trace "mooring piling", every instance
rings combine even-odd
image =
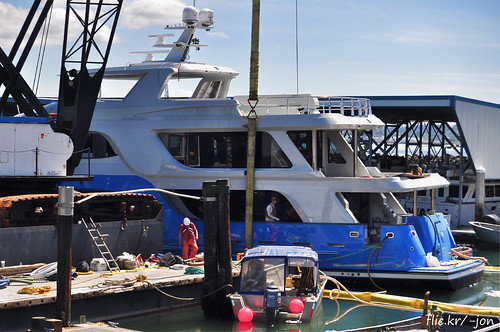
[[[63,327],[70,327],[71,319],[71,275],[72,237],[74,202],[74,188],[69,186],[61,186],[59,189],[58,204],[57,227],[58,240],[57,257],[57,288],[56,311],[56,318],[62,320]]]
[[[203,293],[202,306],[205,316],[209,317],[226,319],[233,318],[231,302],[227,296],[230,292],[232,283],[231,252],[230,238],[229,205],[229,179],[222,179],[214,182],[204,182],[202,190],[203,196],[204,226],[204,259],[205,277],[203,283]]]

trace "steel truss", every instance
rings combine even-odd
[[[368,166],[375,166],[384,171],[389,171],[396,166],[398,171],[409,172],[412,166],[419,166],[425,171],[429,169],[434,172],[444,171],[456,167],[461,175],[473,175],[473,169],[461,135],[454,127],[454,122],[427,120],[409,120],[395,123],[386,125],[382,132],[364,132],[365,140],[359,139],[358,149],[359,155]]]

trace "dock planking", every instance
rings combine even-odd
[[[72,315],[73,321],[77,320],[79,315],[84,314],[90,320],[99,320],[119,318],[133,314],[163,310],[167,308],[187,306],[200,303],[203,292],[201,287],[204,276],[203,274],[185,274],[184,269],[176,269],[161,267],[155,267],[122,271],[118,273],[100,272],[80,275],[71,282]],[[43,315],[49,316],[53,313],[52,309],[56,301],[56,281],[46,281],[42,282],[36,282],[31,285],[15,282],[0,291],[0,330],[23,327],[16,324],[15,317],[40,314],[40,308],[44,308]],[[43,294],[18,294],[19,290],[25,287],[41,287],[43,286],[51,286],[51,290]],[[233,276],[239,276],[239,270],[233,269]],[[24,327],[28,326],[30,320],[26,320]],[[104,311],[97,308],[110,308]],[[12,315],[14,311],[18,315]]]

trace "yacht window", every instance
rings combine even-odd
[[[495,197],[500,197],[500,185],[495,185]]]
[[[277,215],[281,222],[302,222],[300,217],[286,197],[275,191],[254,191],[254,221],[265,221],[265,211],[270,202],[272,197],[276,197],[277,199],[276,205]],[[231,195],[230,206],[230,221],[245,221],[245,208],[246,194],[244,190],[231,190],[230,195]],[[188,211],[179,211],[184,214],[190,213],[200,219],[203,219],[203,202],[186,198],[181,198],[181,200]],[[201,190],[183,190],[177,192],[184,194],[195,196],[202,196]]]
[[[440,197],[444,197],[444,190],[445,192],[444,188],[438,188],[438,196]]]
[[[198,85],[192,97],[195,98],[218,98],[220,93],[219,93],[222,83],[221,81],[208,81],[202,80]]]
[[[102,134],[98,133],[90,133],[87,138],[82,158],[89,159],[87,158],[94,159],[111,157],[118,155],[114,151],[110,144],[107,140]]]
[[[177,99],[188,98],[192,97],[196,87],[202,79],[198,78],[194,78],[188,79],[182,77],[179,80],[174,73],[167,82],[167,84],[163,88],[162,94],[162,98],[167,99]]]
[[[418,196],[427,196],[427,190],[419,190],[417,193]]]
[[[449,197],[456,198],[460,197],[459,196],[459,186],[457,185],[450,185],[449,188]],[[463,186],[462,189],[462,197],[463,199],[466,195],[468,188],[465,186]]]
[[[485,186],[485,197],[494,197],[495,189],[494,191],[494,186],[492,185],[489,185]]]
[[[99,94],[99,99],[122,99],[129,93],[143,75],[123,75],[118,78],[107,78],[105,77],[102,81]]]
[[[287,134],[304,157],[311,166],[312,163],[312,131],[289,131]]]
[[[328,140],[328,163],[341,164],[346,164],[346,161],[342,155],[333,142],[329,139]]]
[[[171,135],[161,135],[159,136],[163,143],[167,148],[171,155],[178,160],[182,160],[183,162],[183,145],[184,139],[183,135],[179,135],[173,134]]]
[[[258,132],[256,139],[256,145],[255,168],[290,168],[292,165],[290,161],[271,135],[265,132]],[[245,149],[245,168],[246,166],[246,147]],[[245,132],[245,138],[247,136]]]
[[[159,138],[173,157],[181,163],[190,167],[213,168],[246,168],[247,138],[247,132],[225,132],[221,133],[196,133],[172,134],[160,133]],[[292,164],[270,134],[263,132],[257,132],[256,147],[255,168],[290,168]]]
[[[200,137],[195,135],[188,135],[187,140],[187,165],[190,166],[195,167],[199,167],[200,165],[200,140],[199,142]]]
[[[312,131],[288,131],[287,133],[290,138],[301,153],[310,165],[312,166]],[[321,143],[322,131],[317,131],[317,167],[322,168],[322,152]]]

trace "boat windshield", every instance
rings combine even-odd
[[[267,286],[277,286],[283,293],[285,284],[284,279],[285,267],[285,257],[267,257],[265,258],[254,258],[243,262],[241,272],[241,282],[240,286],[241,292],[257,292],[261,293],[266,291]]]

